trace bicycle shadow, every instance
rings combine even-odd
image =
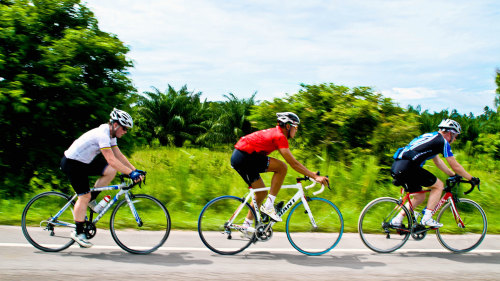
[[[356,270],[377,267],[384,267],[388,266],[390,262],[384,261],[373,261],[372,254],[381,257],[386,256],[390,256],[389,260],[394,258],[399,259],[403,259],[414,260],[419,258],[426,259],[432,258],[445,259],[452,262],[468,264],[500,264],[500,253],[494,253],[489,254],[467,253],[462,254],[442,252],[408,252],[402,253],[380,254],[372,253],[368,254],[364,253],[358,253],[340,254],[331,253],[320,256],[311,256],[296,254],[273,253],[265,251],[259,251],[257,252],[251,252],[237,257],[241,259],[256,260],[264,260],[275,261],[279,259],[295,265],[314,267],[329,267],[346,268]]]
[[[330,254],[319,256],[312,256],[302,255],[297,253],[291,254],[277,253],[273,253],[265,251],[260,251],[258,252],[251,252],[237,257],[241,259],[256,260],[267,260],[271,261],[282,260],[287,261],[288,263],[302,266],[315,267],[333,267],[353,269],[364,269],[368,267],[383,267],[387,264],[383,262],[367,261],[362,257],[366,254],[346,254],[336,255]]]
[[[412,252],[411,251],[407,252],[398,254],[402,257],[415,258],[438,258],[460,263],[471,264],[477,263],[478,264],[500,264],[500,253],[493,253],[481,254],[472,252],[466,253],[437,252]]]
[[[188,252],[173,252],[165,254],[159,253],[153,253],[146,255],[136,255],[121,251],[112,251],[114,252],[100,253],[70,252],[64,253],[64,256],[79,257],[94,260],[108,261],[126,263],[131,263],[135,264],[140,263],[147,265],[155,265],[173,267],[191,265],[208,265],[213,264],[213,261],[202,259],[195,259],[192,253]]]

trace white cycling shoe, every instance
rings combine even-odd
[[[401,227],[402,225],[402,220],[401,220],[396,217],[395,217],[391,220],[390,224],[393,226],[397,227]]]
[[[243,238],[252,239],[254,235],[256,229],[250,226],[245,226],[244,224],[243,228],[245,229],[241,230],[241,237]]]
[[[277,222],[281,222],[282,221],[281,217],[279,217],[276,213],[274,206],[269,207],[271,208],[266,208],[263,204],[260,208],[260,211],[264,213],[270,217],[273,220]]]
[[[82,247],[85,248],[89,248],[93,246],[93,244],[89,242],[86,238],[86,235],[83,233],[77,235],[76,232],[77,231],[72,231],[70,236],[71,236],[72,239]]]
[[[431,218],[430,218],[426,220],[422,219],[421,224],[425,226],[433,227],[434,228],[438,228],[443,226],[444,225],[440,223]]]

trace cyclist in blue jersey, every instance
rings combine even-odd
[[[395,160],[391,168],[391,174],[394,179],[401,184],[406,183],[410,192],[417,192],[422,190],[422,187],[428,187],[431,189],[428,201],[421,222],[424,225],[437,228],[443,226],[432,218],[432,211],[436,206],[444,189],[444,183],[433,174],[423,168],[426,160],[432,159],[437,167],[449,176],[455,176],[456,173],[468,180],[472,180],[477,185],[480,181],[478,178],[472,177],[456,160],[452,152],[450,144],[454,142],[456,138],[461,132],[461,127],[458,122],[450,119],[445,119],[438,125],[439,131],[431,133],[424,134],[414,139],[406,146],[398,150],[394,156]],[[426,199],[426,193],[417,193],[411,201],[414,207],[420,204]],[[390,223],[395,226],[401,226],[404,215],[404,212],[400,212]],[[442,154],[451,168],[451,170],[438,155]]]
[[[117,138],[121,138],[127,131],[133,127],[133,121],[130,115],[124,111],[115,109],[111,112],[109,123],[101,125],[85,133],[72,143],[72,145],[65,151],[61,161],[61,169],[68,177],[73,188],[78,195],[78,199],[74,207],[74,217],[76,229],[71,235],[72,239],[76,241],[81,247],[89,248],[93,245],[88,241],[84,231],[84,227],[86,211],[89,202],[97,197],[97,193],[91,194],[89,184],[89,176],[100,176],[93,187],[101,187],[109,185],[115,176],[117,171],[129,175],[131,179],[137,182],[143,179],[144,172],[135,168],[121,152],[117,144]],[[105,157],[96,157],[100,153]]]

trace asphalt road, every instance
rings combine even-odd
[[[24,237],[20,227],[0,226],[0,280],[193,280],[197,279],[212,280],[398,280],[500,280],[500,235],[487,235],[482,245],[470,253],[458,254],[450,253],[439,244],[435,235],[430,233],[423,241],[414,241],[410,239],[402,249],[390,254],[378,254],[366,248],[361,242],[357,233],[344,234],[340,243],[329,253],[316,257],[306,256],[298,252],[291,246],[283,233],[275,233],[271,241],[257,243],[239,254],[231,256],[221,256],[210,251],[201,242],[196,232],[188,231],[172,231],[169,238],[162,248],[150,255],[135,255],[125,252],[115,244],[108,231],[99,229],[97,235],[92,241],[95,246],[89,249],[84,249],[74,246],[64,251],[56,253],[48,253],[40,251],[29,244]]]

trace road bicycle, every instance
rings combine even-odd
[[[364,244],[373,251],[381,253],[390,253],[400,248],[406,243],[410,236],[415,240],[419,241],[425,238],[428,231],[435,229],[437,237],[441,245],[450,251],[459,253],[471,251],[481,244],[486,234],[487,228],[487,219],[484,211],[478,203],[466,198],[459,198],[458,193],[460,183],[469,183],[472,187],[463,194],[469,194],[476,186],[470,181],[462,180],[460,176],[455,176],[447,179],[444,194],[432,212],[433,215],[440,210],[436,220],[444,225],[440,228],[426,227],[420,223],[419,219],[421,212],[416,211],[410,200],[413,194],[430,192],[430,190],[415,192],[408,192],[405,184],[401,189],[401,197],[397,199],[388,197],[377,198],[366,205],[359,217],[358,226],[359,233]],[[405,213],[402,225],[398,226],[391,225],[391,220],[402,211]]]
[[[84,230],[88,240],[92,238],[97,234],[96,223],[116,204],[110,216],[110,232],[115,242],[124,250],[136,254],[149,254],[163,245],[169,235],[171,224],[169,212],[162,202],[152,196],[144,194],[132,194],[131,189],[139,183],[140,187],[142,182],[134,183],[127,175],[120,175],[120,184],[103,187],[91,188],[91,191],[117,191],[110,201],[99,213],[95,213],[89,207],[89,214],[86,218]],[[36,195],[28,202],[22,213],[22,228],[24,236],[35,247],[46,252],[57,252],[69,248],[75,241],[69,236],[75,229],[73,210],[77,195],[70,196],[60,192],[50,191]],[[123,194],[124,199],[119,200]]]
[[[253,208],[248,202],[253,202],[253,206],[258,206],[255,197],[255,192],[269,191],[271,187],[252,189],[242,198],[228,195],[217,197],[206,204],[200,214],[198,221],[198,230],[200,238],[207,248],[218,254],[227,255],[237,254],[258,241],[269,241],[273,235],[273,226],[276,222]],[[344,223],[342,215],[336,205],[324,198],[306,196],[305,191],[315,186],[316,182],[308,177],[297,178],[297,183],[293,185],[283,185],[280,189],[297,189],[295,195],[285,204],[281,201],[277,206],[277,214],[280,218],[290,209],[285,228],[287,237],[292,246],[301,253],[308,255],[321,255],[327,253],[339,243],[344,229]],[[252,227],[247,229],[242,226],[249,210],[255,218]],[[301,181],[311,180],[312,184],[302,188]],[[313,192],[314,196],[324,191],[324,185],[317,191]]]

